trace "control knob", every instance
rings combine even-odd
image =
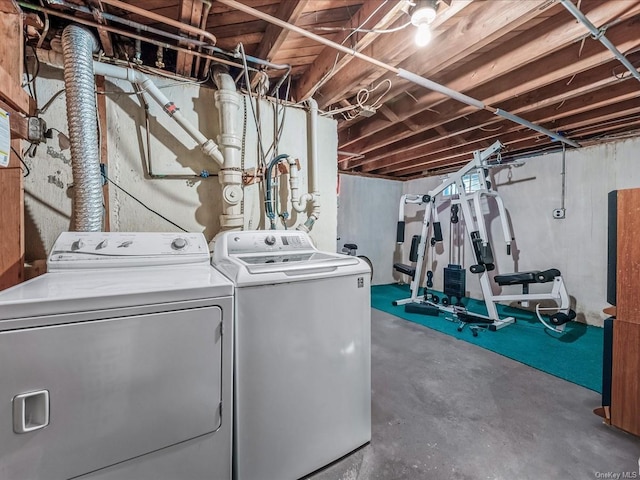
[[[179,238],[174,239],[171,244],[171,248],[175,250],[180,250],[184,248],[187,244],[187,240],[181,237],[177,237]]]
[[[272,235],[268,235],[265,239],[264,241],[266,245],[271,246],[273,246],[276,242],[276,237]]]
[[[83,241],[80,239],[78,239],[71,244],[71,251],[75,251],[81,249],[85,245]]]

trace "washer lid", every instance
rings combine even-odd
[[[218,235],[211,244],[213,248],[212,264],[234,282],[237,287],[246,286],[293,282],[337,276],[361,274],[370,274],[369,266],[356,257],[341,254],[318,251],[313,245],[310,237],[305,232],[295,231],[271,230],[267,231],[252,231],[224,232]]]
[[[0,292],[0,320],[47,315],[54,315],[117,308],[215,298],[233,295],[233,284],[209,265],[177,265],[173,266],[84,269],[76,269],[50,272]]]

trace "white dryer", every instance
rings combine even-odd
[[[371,433],[370,320],[370,267],[356,257],[317,251],[306,233],[295,231],[244,231],[219,234],[213,242],[212,264],[234,282],[236,289],[234,416],[234,479],[239,480],[294,480],[311,473],[370,441]]]
[[[59,237],[48,260],[48,273],[0,293],[0,477],[4,480],[59,480],[73,478],[98,480],[228,480],[231,476],[232,346],[233,285],[210,266],[207,242],[202,234],[68,232]]]

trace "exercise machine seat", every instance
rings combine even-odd
[[[552,268],[544,271],[536,271],[520,272],[496,275],[494,279],[497,284],[501,286],[510,285],[526,285],[534,283],[546,283],[554,280],[554,278],[561,275],[561,272],[557,269]]]
[[[395,263],[393,266],[394,269],[399,272],[409,276],[413,279],[415,275],[416,269],[415,267],[411,267],[411,266],[400,263]]]
[[[345,245],[344,243],[344,248],[348,250],[357,250],[358,248],[357,244],[350,243],[346,243]]]
[[[529,271],[527,272],[520,272],[504,274],[497,275],[493,278],[497,284],[501,286],[537,283],[537,275],[541,272],[537,271]]]

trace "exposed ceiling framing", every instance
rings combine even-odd
[[[439,0],[431,44],[419,49],[414,43],[415,27],[409,24],[410,7],[402,0],[245,0],[241,3],[392,66],[413,72],[478,100],[494,108],[500,108],[585,145],[640,133],[640,82],[556,0]],[[443,172],[467,161],[474,150],[485,148],[498,139],[507,146],[507,157],[561,148],[558,141],[493,114],[489,109],[478,109],[402,79],[389,71],[217,1],[187,0],[128,0],[130,4],[187,24],[204,28],[216,37],[218,47],[233,52],[241,41],[248,55],[291,66],[291,100],[301,101],[313,95],[325,111],[343,109],[333,117],[338,120],[339,146],[339,167],[340,171],[404,179]],[[582,0],[577,3],[581,11],[623,53],[635,68],[640,67],[640,0]],[[174,33],[180,30],[149,18],[118,9],[97,0],[68,0]],[[205,62],[183,50],[167,68],[182,76],[205,78]],[[114,46],[123,39],[102,29],[98,32],[105,53],[120,51]],[[266,69],[273,85],[287,70]],[[51,0],[49,8],[69,9]],[[358,108],[358,92],[363,103],[371,108]],[[104,25],[109,25],[98,15],[93,16]]]

